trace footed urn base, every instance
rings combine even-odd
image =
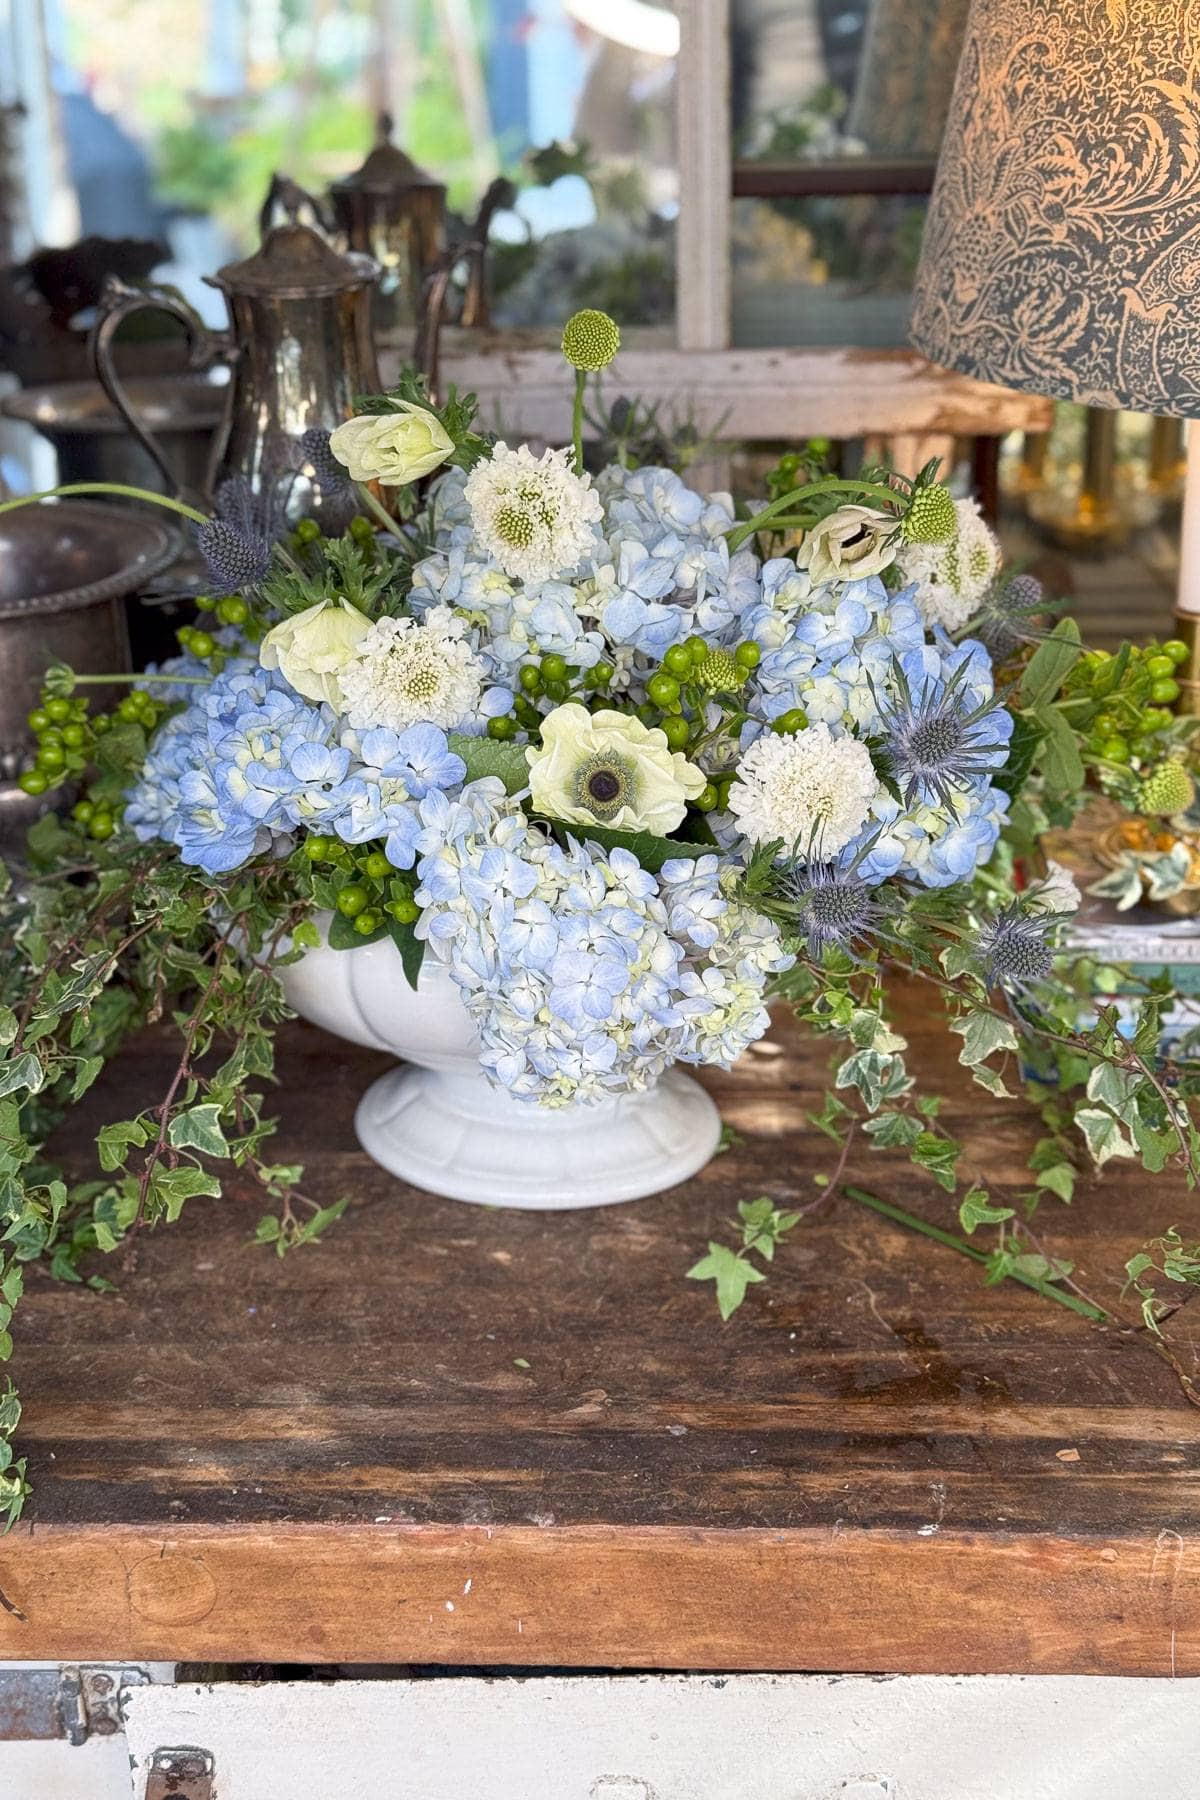
[[[720,1122],[716,1107],[696,1081],[674,1068],[643,1093],[615,1095],[597,1104],[550,1109],[514,1099],[488,1081],[479,1067],[475,1028],[446,969],[428,956],[415,991],[409,985],[393,944],[383,941],[339,952],[320,945],[279,973],[286,999],[300,1015],[346,1039],[404,1057],[407,1063],[371,1085],[357,1107],[355,1126],[361,1146],[377,1163],[404,1181],[438,1195],[482,1205],[553,1210],[603,1205],[650,1196],[689,1178],[710,1160],[719,1142]]]
[[[473,1203],[540,1210],[557,1210],[608,1204],[645,1197],[691,1177],[712,1157],[721,1134],[715,1105],[695,1080],[673,1069],[645,1093],[615,1097],[594,1106],[549,1110],[519,1102],[492,1088],[482,1076],[415,1068],[399,1068],[378,1079],[361,1099],[354,1121],[360,1144],[377,1163],[409,1182],[437,1194]]]

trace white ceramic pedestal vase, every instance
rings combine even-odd
[[[299,1015],[347,1040],[404,1057],[406,1065],[383,1076],[366,1091],[356,1110],[355,1127],[361,1145],[376,1162],[408,1183],[446,1197],[479,1204],[544,1210],[576,1208],[639,1199],[686,1180],[706,1164],[716,1150],[721,1128],[715,1105],[695,1080],[673,1068],[650,1091],[613,1097],[596,1105],[550,1109],[514,1099],[491,1084],[479,1069],[476,1030],[445,967],[428,955],[414,992],[391,940],[383,941],[339,952],[322,945],[279,974],[287,1000]]]

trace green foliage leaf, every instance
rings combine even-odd
[[[1067,1162],[1059,1162],[1039,1172],[1036,1177],[1036,1186],[1054,1193],[1068,1205],[1072,1200],[1077,1171]]]
[[[101,1168],[109,1172],[115,1171],[122,1166],[131,1147],[140,1147],[148,1142],[150,1134],[148,1126],[141,1119],[113,1122],[101,1128],[96,1140]]]
[[[665,863],[676,858],[695,859],[712,852],[713,844],[657,836],[649,832],[629,832],[574,822],[549,821],[558,833],[596,843],[606,850],[624,849],[634,856],[642,868],[651,873],[659,873]]]
[[[455,733],[448,736],[448,748],[462,759],[466,767],[466,780],[472,781],[488,777],[499,778],[509,794],[519,793],[529,787],[529,769],[524,746],[495,740],[486,736],[476,737]]]
[[[1025,713],[1014,714],[1012,735],[1004,767],[992,773],[993,784],[1009,796],[1010,801],[1017,798],[1029,777],[1045,734],[1042,725]]]
[[[222,1108],[219,1104],[205,1102],[195,1105],[173,1118],[168,1131],[168,1142],[175,1148],[189,1148],[217,1158],[229,1157],[230,1149],[220,1121]]]
[[[992,1205],[986,1190],[973,1186],[963,1198],[958,1209],[960,1223],[966,1235],[971,1235],[981,1225],[1002,1223],[1014,1217],[1014,1208]]]
[[[974,1067],[999,1051],[1015,1052],[1019,1049],[1015,1031],[1009,1022],[988,1011],[978,1010],[951,1022],[950,1029],[964,1039],[958,1062],[969,1067]]]
[[[1043,706],[1054,698],[1082,653],[1081,637],[1077,623],[1072,618],[1063,618],[1057,623],[1050,635],[1037,649],[1023,673],[1019,688],[1020,698],[1025,705],[1032,708]]]
[[[35,1095],[41,1091],[44,1080],[44,1070],[38,1056],[30,1052],[24,1052],[0,1063],[0,1098],[22,1092]]]
[[[723,1320],[727,1320],[741,1305],[748,1287],[766,1278],[745,1256],[739,1256],[726,1246],[711,1240],[708,1246],[708,1254],[687,1271],[687,1278],[697,1280],[714,1280],[718,1309]]]
[[[387,931],[400,955],[404,972],[410,987],[416,991],[426,951],[426,941],[416,936],[415,923],[405,923],[389,918],[387,926]]]
[[[1075,1122],[1087,1141],[1089,1152],[1098,1166],[1114,1157],[1131,1157],[1136,1154],[1134,1147],[1112,1114],[1100,1108],[1079,1108],[1075,1114]]]
[[[1048,790],[1052,795],[1067,795],[1076,793],[1083,787],[1085,771],[1075,731],[1063,713],[1052,705],[1040,705],[1034,714],[1044,736],[1038,759]]]

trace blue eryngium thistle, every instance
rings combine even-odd
[[[265,578],[271,566],[277,522],[273,501],[255,495],[246,478],[237,475],[224,482],[216,492],[213,517],[197,529],[197,546],[211,580],[209,590],[213,595],[231,595],[253,587]]]
[[[330,432],[320,427],[308,428],[300,438],[298,447],[300,457],[311,466],[320,504],[320,520],[328,535],[338,535],[346,529],[359,509],[355,486],[348,476],[345,466],[339,462],[330,449]]]
[[[810,955],[819,961],[827,949],[837,949],[854,956],[854,945],[869,943],[895,910],[885,890],[871,886],[858,872],[863,859],[873,845],[874,840],[861,848],[850,863],[828,860],[798,861],[785,866],[778,875],[778,891],[787,908],[786,928],[802,938]]]
[[[970,634],[982,641],[995,659],[1001,660],[1013,654],[1020,644],[1039,635],[1033,627],[1033,618],[1046,607],[1044,587],[1040,581],[1028,574],[1016,574],[992,587],[970,624]]]
[[[998,733],[995,723],[1004,709],[992,694],[974,703],[967,690],[971,659],[965,656],[948,678],[923,675],[915,692],[898,660],[892,668],[897,697],[880,700],[885,755],[907,806],[919,802],[952,808],[955,793],[1002,764],[1007,753],[1006,738]]]
[[[983,960],[985,978],[988,984],[1011,988],[1024,988],[1048,977],[1052,970],[1053,953],[1047,940],[1050,932],[1060,921],[1062,914],[1027,912],[1017,900],[997,912],[979,931],[977,947]]]

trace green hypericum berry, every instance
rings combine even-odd
[[[567,664],[564,658],[556,653],[551,653],[544,656],[541,661],[540,672],[543,680],[547,683],[564,681],[567,673]]]
[[[596,373],[607,366],[616,355],[620,345],[620,331],[614,320],[607,314],[596,309],[582,309],[571,316],[564,327],[561,344],[562,352],[567,361],[578,370]]]
[[[669,716],[662,721],[661,727],[666,737],[669,748],[673,751],[681,751],[686,748],[691,734],[691,727],[688,721],[681,716]]]
[[[379,913],[372,910],[365,910],[357,915],[353,921],[355,931],[364,936],[368,936],[378,929],[381,922]]]
[[[397,922],[404,924],[414,923],[420,916],[420,908],[413,899],[402,899],[389,903],[386,909]]]
[[[733,692],[739,689],[745,680],[746,670],[726,652],[722,650],[709,651],[696,670],[696,679],[699,685],[709,692]]]
[[[369,854],[363,866],[365,873],[374,880],[381,880],[390,875],[392,871],[392,866],[383,852],[375,851]]]
[[[352,883],[341,889],[337,896],[336,903],[337,910],[344,916],[350,918],[356,917],[367,907],[370,897],[368,891],[362,884]]]
[[[738,645],[734,653],[734,659],[738,665],[750,671],[759,665],[761,658],[761,651],[759,645],[753,640],[747,640]]]
[[[804,729],[808,723],[807,714],[801,708],[794,708],[787,711],[774,720],[772,728],[777,735],[791,735]]]
[[[520,685],[526,692],[535,694],[541,690],[543,683],[541,671],[534,665],[525,665],[520,669],[519,678]]]
[[[1191,777],[1180,763],[1166,760],[1144,776],[1139,788],[1138,801],[1141,811],[1151,815],[1168,815],[1187,810],[1195,798],[1195,785]]]
[[[295,527],[295,538],[301,544],[307,544],[315,542],[322,534],[320,527],[315,519],[306,517],[299,520]]]
[[[907,541],[916,543],[937,544],[949,541],[956,533],[957,523],[954,500],[948,488],[939,482],[918,488],[902,524],[902,534]]]
[[[651,677],[647,684],[647,696],[654,704],[663,708],[668,708],[679,698],[680,686],[676,678],[663,670]]]
[[[693,667],[693,661],[690,653],[685,644],[675,644],[668,649],[663,659],[663,665],[666,671],[677,678],[684,679],[690,677]]]
[[[695,800],[695,804],[700,811],[707,812],[715,810],[720,805],[720,791],[714,783],[708,782]]]

